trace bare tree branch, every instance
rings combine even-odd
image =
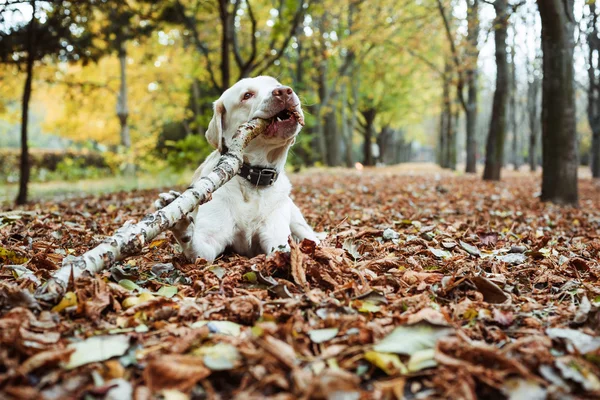
[[[267,69],[277,60],[280,59],[288,45],[303,17],[305,12],[308,7],[304,8],[304,4],[310,4],[305,2],[305,0],[300,0],[299,6],[295,13],[287,35],[279,48],[274,56],[270,57],[266,56],[264,59],[257,63],[256,64],[256,68],[260,67],[259,72],[258,70],[257,75],[264,74]]]
[[[448,19],[446,15],[444,7],[441,0],[437,0],[438,9],[443,20],[444,25],[447,37],[451,48],[452,58],[455,65],[458,78],[457,85],[457,92],[459,100],[464,110],[468,109],[467,108],[466,100],[464,98],[464,79],[460,61],[458,53],[450,27]]]
[[[210,57],[210,52],[207,46],[201,41],[199,33],[197,27],[195,15],[190,16],[186,15],[185,8],[180,1],[181,0],[176,0],[175,4],[178,11],[185,24],[186,28],[192,32],[192,36],[194,45],[199,52],[204,55],[207,65],[207,69],[212,85],[215,90],[220,90],[223,88],[217,82],[215,76],[212,64]]]

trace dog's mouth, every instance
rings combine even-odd
[[[292,113],[288,110],[282,110],[282,111],[275,115],[274,118],[274,122],[281,122],[286,121],[293,117]]]
[[[271,121],[267,129],[266,134],[268,136],[274,136],[278,133],[287,136],[287,133],[291,132],[296,130],[298,124],[304,126],[304,120],[300,112],[294,109],[284,109],[279,112],[272,117],[271,116]]]

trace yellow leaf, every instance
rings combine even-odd
[[[140,303],[140,299],[139,298],[135,296],[130,296],[132,297],[127,297],[124,301],[123,299],[122,306],[127,309],[134,306]]]
[[[397,354],[383,353],[378,352],[374,351],[367,351],[364,356],[366,360],[370,362],[382,370],[389,375],[393,374],[397,372],[404,374],[408,372],[407,368],[402,362]]]
[[[150,243],[149,248],[155,248],[160,246],[168,240],[165,239],[158,239],[160,240],[155,240]]]
[[[140,302],[145,302],[149,300],[154,299],[155,297],[154,295],[148,292],[144,292],[140,294],[139,297]]]
[[[368,313],[372,313],[379,312],[381,308],[382,307],[380,307],[373,303],[368,301],[363,301],[361,307],[357,310],[360,312]]]
[[[0,246],[0,262],[4,264],[23,264],[28,261],[28,259],[24,257],[19,256],[15,251],[11,250],[5,248]]]
[[[77,306],[78,303],[76,294],[72,292],[67,292],[61,300],[59,304],[53,307],[52,310],[54,312],[61,312],[68,307]]]

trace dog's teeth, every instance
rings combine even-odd
[[[277,121],[280,122],[283,120],[279,117],[277,117]]]

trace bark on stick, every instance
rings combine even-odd
[[[198,180],[175,200],[165,207],[153,213],[147,215],[138,223],[127,222],[124,226],[117,230],[114,235],[105,239],[100,245],[78,257],[68,257],[63,260],[63,264],[44,285],[37,290],[36,298],[47,301],[56,301],[66,290],[70,277],[77,279],[86,272],[92,274],[99,272],[113,263],[126,257],[140,253],[144,246],[159,234],[172,227],[179,221],[198,207],[211,199],[211,194],[235,176],[243,164],[242,152],[250,141],[262,133],[270,122],[262,119],[254,119],[239,127],[226,154],[222,155],[217,165],[210,174]]]

